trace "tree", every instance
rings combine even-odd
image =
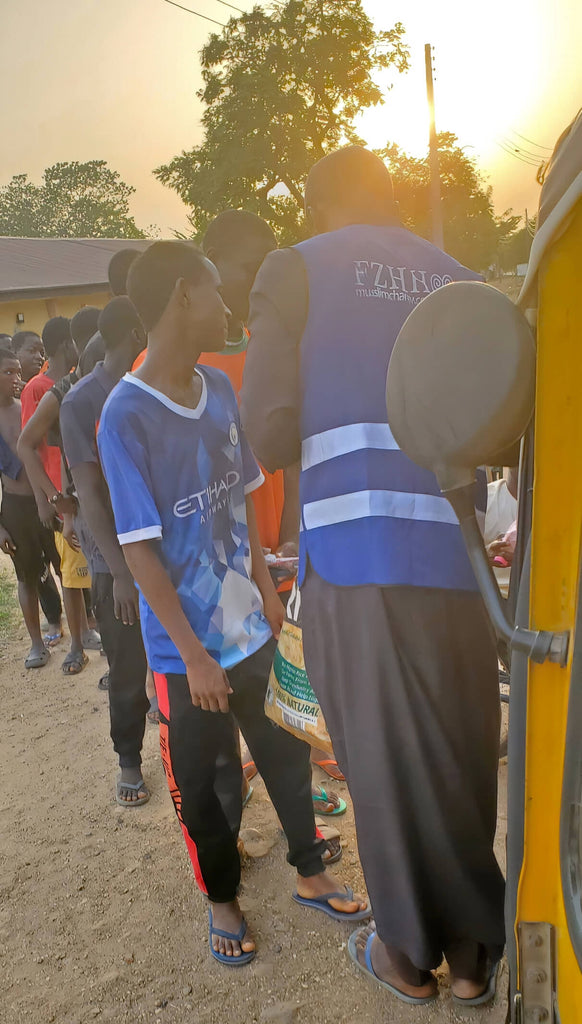
[[[105,161],[94,160],[85,163],[73,162],[55,164],[44,171],[42,185],[36,185],[24,174],[15,175],[6,186],[0,188],[0,234],[24,237],[97,237],[140,238],[146,237],[129,213],[129,200],[135,189],[123,181],[118,173],[109,168]]]
[[[512,235],[521,219],[508,211],[496,218],[492,203],[492,189],[484,184],[475,162],[458,143],[457,136],[443,131],[438,137],[445,250],[465,265],[482,272],[496,261],[499,247]],[[403,223],[423,237],[431,238],[430,173],[428,157],[416,158],[409,156],[392,143],[379,152],[388,165],[393,177],[395,193]]]
[[[530,252],[533,241],[535,221],[530,222],[528,217],[528,225],[517,231],[513,234],[500,246],[499,259],[499,264],[502,270],[515,272],[518,264],[527,264],[529,260]]]
[[[259,8],[230,20],[221,35],[213,34],[201,54],[204,86],[198,94],[206,106],[202,119],[204,138],[200,145],[178,156],[154,172],[161,182],[175,189],[192,210],[191,223],[195,234],[201,234],[209,220],[226,207],[244,208],[261,214],[278,232],[283,241],[296,241],[301,233],[303,184],[311,164],[344,141],[359,141],[352,125],[357,113],[384,100],[371,75],[377,70],[392,67],[401,72],[408,67],[408,52],[403,40],[404,28],[399,22],[389,31],[376,33],[359,0],[286,0],[268,12]]]

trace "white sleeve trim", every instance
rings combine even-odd
[[[259,488],[265,481],[264,473],[260,472],[258,477],[257,477],[251,482],[246,484],[244,488],[244,492],[245,496],[251,493]]]
[[[154,525],[127,532],[122,534],[118,534],[118,540],[120,545],[135,543],[146,540],[156,539],[162,537],[162,529],[161,525]]]

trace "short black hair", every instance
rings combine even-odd
[[[358,145],[349,145],[326,155],[311,168],[307,180],[305,194],[307,204],[320,203],[324,206],[338,206],[347,210],[362,211],[373,210],[376,204],[393,203],[393,186],[392,179],[387,167],[378,155]]]
[[[7,359],[13,360],[17,360],[18,358],[14,351],[11,350],[6,347],[0,347],[0,363]]]
[[[152,330],[159,321],[167,306],[177,281],[183,278],[196,286],[209,271],[202,252],[193,243],[178,241],[160,241],[152,244],[132,264],[128,277],[128,295],[134,305],[146,331]]]
[[[108,277],[110,288],[114,296],[122,296],[127,294],[127,279],[130,268],[134,261],[139,255],[139,250],[132,248],[124,248],[115,253],[110,260],[108,267]]]
[[[91,338],[97,332],[99,316],[101,311],[97,307],[87,306],[77,312],[72,318],[70,322],[70,333],[76,345],[79,356]]]
[[[270,250],[277,249],[277,239],[274,232],[268,223],[255,213],[242,210],[229,209],[221,213],[209,224],[203,239],[203,249],[205,253],[213,250],[221,254],[227,254],[229,250],[234,248],[238,249],[246,244],[250,238],[263,240]]]
[[[97,332],[88,343],[79,360],[78,369],[78,373],[80,377],[86,376],[93,370],[97,363],[103,361],[105,354],[105,344],[101,333]]]
[[[45,323],[42,333],[42,339],[46,354],[49,358],[55,355],[61,346],[65,343],[71,341],[70,320],[62,316],[58,316],[50,319]]]
[[[37,332],[25,330],[25,331],[16,332],[12,338],[12,348],[16,354],[31,336],[41,342],[40,334],[39,336]]]
[[[104,341],[106,351],[114,350],[121,345],[134,330],[143,330],[141,322],[134,306],[127,296],[118,296],[108,303],[99,316],[99,331]]]

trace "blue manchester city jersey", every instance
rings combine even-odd
[[[244,497],[263,482],[262,474],[241,431],[237,403],[229,381],[221,371],[205,368],[198,370],[202,379],[202,395],[196,410],[180,406],[129,373],[116,387],[103,407],[98,436],[99,451],[110,492],[119,541],[123,545],[147,539],[159,543],[158,554],[177,591],[184,612],[200,642],[224,669],[229,669],[262,647],[272,633],[263,613],[260,593],[251,578],[251,561]],[[148,659],[153,671],[183,673],[186,669],[177,649],[141,594],[140,615]]]

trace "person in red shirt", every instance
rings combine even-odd
[[[38,439],[33,428],[32,420],[44,396],[78,363],[78,353],[71,334],[69,319],[62,317],[56,317],[49,320],[43,329],[42,341],[48,360],[46,371],[32,378],[26,385],[21,396],[22,418],[22,430],[17,449],[33,489],[41,522],[52,529],[58,524],[58,516],[71,517],[74,511],[74,499],[62,493],[61,454],[59,445],[49,444],[47,436]],[[77,674],[84,668],[88,660],[83,647],[99,647],[99,637],[88,626],[83,589],[91,585],[85,558],[64,540],[60,532],[55,532],[55,540],[60,554],[64,605],[71,638],[71,648],[63,663],[64,674]]]

